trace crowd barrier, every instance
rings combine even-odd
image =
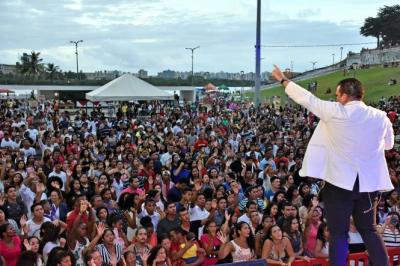
[[[362,253],[357,253],[349,254],[348,259],[347,266],[368,266],[369,260],[368,254],[365,252],[360,252]],[[292,264],[292,266],[318,266],[316,265],[325,266],[329,266],[329,260],[327,259],[318,258],[314,258],[309,261],[303,260],[295,260]],[[388,252],[390,264],[390,266],[394,266],[399,265],[400,252],[400,248],[387,248]],[[280,265],[276,264],[269,263],[268,266],[278,266]],[[246,265],[250,265],[252,264],[248,264]]]

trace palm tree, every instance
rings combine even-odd
[[[45,70],[46,70],[47,73],[52,83],[53,81],[53,80],[55,76],[56,75],[57,75],[59,70],[59,66],[55,66],[53,63],[48,63]]]
[[[35,80],[35,77],[41,73],[42,73],[44,68],[42,63],[40,63],[44,60],[41,58],[40,57],[40,52],[36,52],[32,51],[30,57],[28,69],[28,73],[30,77],[31,74]]]
[[[20,60],[21,61],[16,63],[17,68],[21,74],[26,75],[30,78],[31,77],[35,78],[38,75],[43,72],[43,64],[40,62],[44,59],[40,58],[40,52],[36,52],[32,51],[31,54],[23,53],[23,54],[20,59]]]

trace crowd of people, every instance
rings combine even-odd
[[[66,112],[54,112],[51,102],[40,102],[34,107],[22,102],[4,99],[0,107],[1,172],[0,177],[0,265],[47,265],[51,266],[68,265],[110,266],[213,265],[221,263],[246,261],[262,258],[271,264],[290,265],[295,259],[328,258],[329,232],[324,219],[324,206],[320,191],[324,185],[321,180],[298,176],[307,144],[318,122],[318,118],[297,105],[274,106],[265,104],[258,108],[237,104],[235,110],[228,109],[229,103],[222,100],[214,104],[211,110],[205,111],[197,106],[165,105],[161,103],[123,104],[114,117],[105,117],[101,110]],[[378,229],[388,247],[400,247],[399,213],[400,209],[400,124],[398,116],[400,109],[400,97],[392,97],[379,103],[379,108],[386,111],[395,129],[396,146],[386,154],[390,175],[396,190],[380,195],[377,213]],[[354,223],[350,223],[349,240],[349,251],[355,253],[366,249]]]

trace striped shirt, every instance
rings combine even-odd
[[[382,238],[384,242],[386,247],[400,247],[400,232],[397,228],[393,231],[390,229],[386,227],[382,235]]]
[[[100,253],[102,257],[103,263],[102,265],[105,266],[111,266],[111,256],[109,252],[104,244],[98,244],[96,247],[97,249]],[[114,244],[117,262],[116,261],[117,265],[121,260],[123,254],[123,250],[122,246],[118,243]]]
[[[239,209],[240,211],[244,211],[246,208],[246,206],[249,200],[248,198],[244,198],[244,199],[240,201],[239,205]],[[258,205],[259,211],[263,212],[265,208],[264,201],[261,199],[258,198],[255,200],[252,201],[256,201]]]

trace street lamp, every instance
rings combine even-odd
[[[332,65],[334,65],[335,61],[335,54],[333,52],[332,57],[333,57],[333,61]]]
[[[242,85],[240,94],[241,96],[241,105],[243,102],[243,97],[244,89],[243,85],[244,75],[244,71],[240,71]]]
[[[75,44],[76,53],[75,51],[76,57],[76,65],[77,79],[80,79],[79,76],[78,58],[78,44],[83,42],[83,40],[80,40],[76,41],[70,41],[70,43]]]
[[[191,50],[191,61],[192,65],[191,68],[192,66],[191,70],[192,78],[191,83],[193,84],[191,84],[193,87],[194,83],[194,76],[193,67],[194,51],[199,48],[201,47],[199,46],[192,48],[186,48],[184,49]]]
[[[293,67],[294,61],[291,61],[291,71],[292,75],[291,78],[293,78]]]
[[[309,62],[313,65],[313,71],[315,68],[315,64],[318,62],[316,61],[311,61],[313,62]]]
[[[340,47],[341,52],[340,55],[340,61],[342,61],[342,59],[343,47]]]

